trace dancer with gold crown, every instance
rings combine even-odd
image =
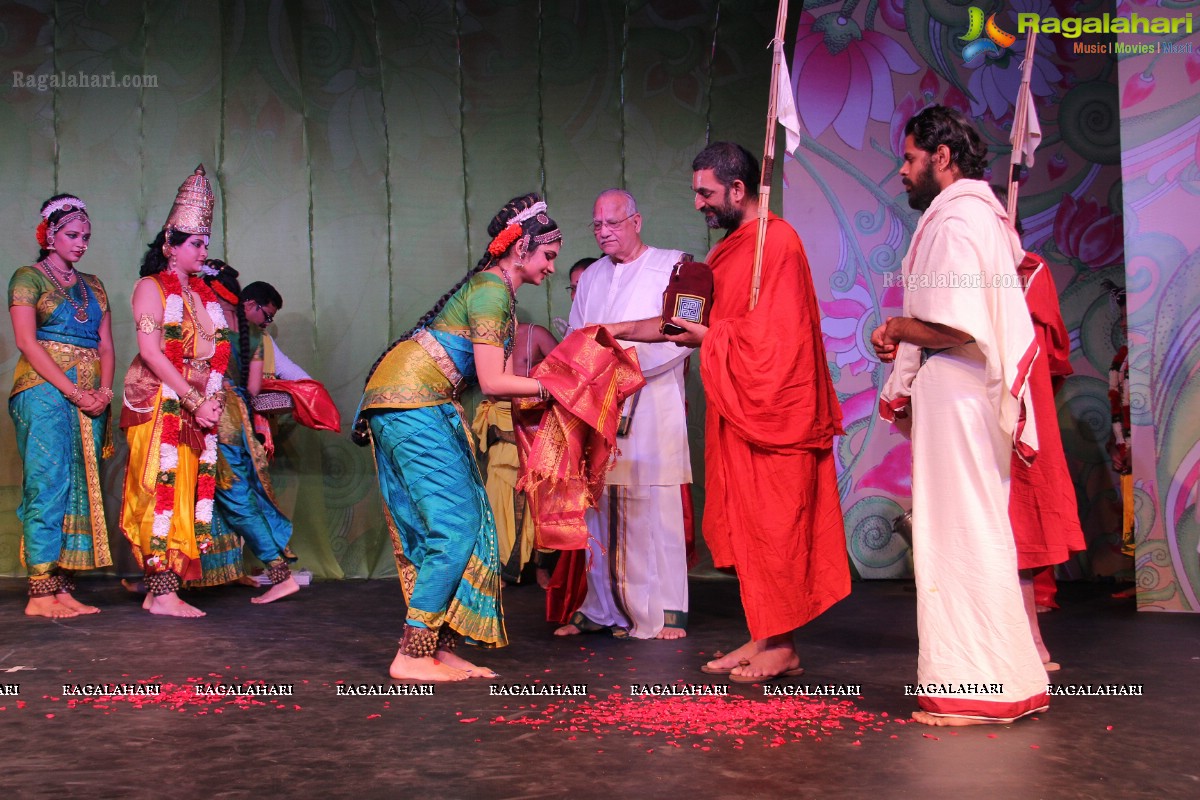
[[[213,514],[218,445],[216,426],[224,407],[223,379],[231,354],[233,335],[217,298],[201,276],[208,249],[214,198],[202,164],[182,184],[162,231],[149,246],[131,299],[139,349],[126,376],[121,426],[125,430],[130,450],[120,524],[144,573],[148,594],[142,607],[154,614],[187,617],[201,617],[205,613],[180,599],[178,592],[184,581],[220,582],[240,576],[240,558],[224,566],[225,575],[205,574],[202,558],[219,558],[224,547],[214,535]]]
[[[389,671],[393,679],[417,681],[456,681],[471,677],[495,677],[491,670],[476,666],[453,652],[463,635],[483,647],[507,645],[500,600],[500,576],[496,524],[475,459],[466,421],[458,401],[466,387],[476,382],[488,396],[549,396],[538,380],[513,374],[512,350],[516,331],[516,290],[525,283],[539,285],[553,270],[563,234],[536,193],[512,199],[492,218],[487,231],[492,238],[484,257],[407,332],[382,354],[370,371],[355,428],[357,443],[373,445],[386,519],[393,541],[401,583],[408,607],[403,639]]]
[[[75,269],[90,244],[91,226],[84,202],[71,194],[59,194],[43,203],[36,238],[41,249],[36,264],[19,268],[10,279],[8,295],[15,342],[20,354],[8,405],[23,466],[23,494],[17,512],[23,526],[22,557],[29,575],[29,598],[25,614],[57,618],[97,613],[99,609],[75,600],[70,572],[111,565],[99,473],[100,458],[111,454],[105,443],[114,366],[108,298],[100,278]]]

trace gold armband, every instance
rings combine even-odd
[[[138,331],[143,334],[147,335],[151,334],[160,327],[154,320],[150,314],[142,314],[137,318],[136,325]]]

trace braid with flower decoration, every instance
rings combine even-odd
[[[492,266],[506,255],[518,241],[524,240],[531,253],[537,246],[561,239],[561,231],[553,220],[548,217],[546,204],[538,194],[531,193],[511,199],[489,222],[487,232],[492,238],[484,256],[419,319],[416,324],[388,346],[369,370],[364,385],[368,384],[379,365],[396,346],[412,337],[417,331],[427,326],[442,310],[447,302],[475,275]],[[369,431],[366,418],[361,416],[353,424],[352,441],[365,447],[369,442]],[[515,315],[515,307],[510,313]]]

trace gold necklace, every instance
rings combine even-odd
[[[72,293],[64,285],[67,279],[66,277],[60,279],[57,275],[57,271],[53,263],[47,258],[38,263],[45,268],[44,273],[49,277],[53,285],[64,298],[75,310],[74,319],[80,323],[87,322],[89,318],[87,307],[89,303],[89,293],[85,282],[80,277],[76,282],[75,286],[81,286],[82,302],[76,300]]]
[[[194,327],[199,336],[204,340],[210,343],[216,341],[216,331],[210,334],[204,330],[195,308],[192,294],[187,281],[181,281],[181,294],[185,305],[194,322]],[[188,281],[190,281],[190,276],[188,276]]]
[[[514,286],[508,272],[500,266],[500,274],[510,296],[511,302],[510,314],[506,322],[505,333],[504,359],[503,366],[506,367],[508,360],[512,353],[515,346],[516,330],[516,321],[517,299]]]

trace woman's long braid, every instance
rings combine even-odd
[[[391,351],[402,342],[408,340],[419,330],[427,325],[439,314],[451,297],[476,274],[489,267],[493,262],[493,257],[488,253],[462,278],[437,301],[433,307],[422,316],[414,326],[391,343],[377,359],[371,367],[364,383],[364,387],[370,380],[377,368]]]
[[[236,305],[236,311],[239,333],[239,354],[241,367],[239,371],[238,383],[239,387],[244,389],[247,387],[251,361],[249,329],[249,324],[245,314],[244,304],[240,300]]]
[[[484,256],[419,319],[416,324],[388,346],[370,368],[364,386],[368,384],[376,370],[389,353],[402,342],[407,340],[437,317],[449,301],[472,277],[490,267],[512,249],[514,242],[498,255],[486,251]],[[542,200],[535,192],[511,199],[490,221],[487,230],[492,242],[502,232],[519,213]],[[367,446],[370,442],[370,432],[366,416],[360,414],[353,424],[351,439],[360,446]],[[517,239],[527,239],[527,245],[544,224],[534,217],[522,223],[523,235]]]

